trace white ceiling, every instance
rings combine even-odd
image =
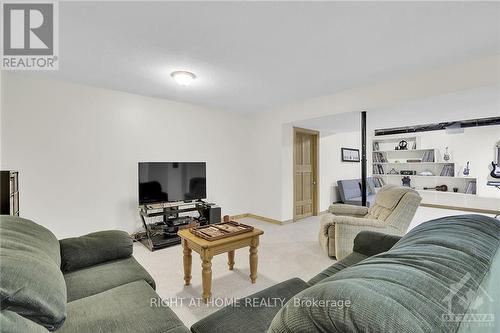
[[[60,2],[60,71],[34,73],[42,76],[196,104],[207,107],[232,111],[264,111],[280,105],[380,80],[409,74],[422,70],[460,62],[471,58],[500,53],[500,3],[494,2],[178,2]],[[191,87],[178,87],[169,75],[172,70],[191,70],[199,77]]]

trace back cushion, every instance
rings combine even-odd
[[[370,207],[368,213],[367,218],[372,218],[384,221],[390,216],[405,194],[409,192],[414,192],[412,189],[405,187],[394,185],[387,185],[380,189],[375,197],[375,201]]]
[[[56,329],[63,324],[66,316],[66,303],[67,299],[65,282],[60,267],[61,261],[59,243],[56,237],[47,229],[29,220],[10,216],[0,216],[0,294],[1,300],[0,307],[2,311],[7,309],[44,326],[50,330]]]
[[[343,270],[296,295],[274,318],[269,332],[305,332],[312,327],[321,332],[451,332],[455,333],[460,325],[460,320],[455,320],[472,308],[471,302],[484,292],[480,287],[480,283],[490,270],[500,244],[500,221],[489,217],[477,215],[464,215],[442,218],[419,225],[402,238],[391,250],[369,258]],[[484,302],[489,300],[483,296]]]

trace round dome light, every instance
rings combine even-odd
[[[190,72],[186,71],[175,71],[171,73],[171,77],[180,85],[183,86],[187,86],[191,84],[195,79],[196,75]]]

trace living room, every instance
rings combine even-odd
[[[2,313],[1,332],[263,332],[458,332],[498,332],[500,290],[492,283],[499,277],[500,154],[500,3],[493,2],[69,2],[44,1],[53,6],[30,8],[52,24],[51,54],[5,52],[16,37],[10,24],[25,7],[2,3],[4,21],[1,85],[1,119],[2,221],[0,225]],[[224,235],[224,225],[240,234],[208,240],[199,234],[209,227]],[[427,302],[405,293],[418,287],[432,293]],[[25,35],[44,43],[47,34],[32,27]],[[341,306],[306,304],[309,299],[337,300]],[[46,61],[22,68],[22,61],[32,54]],[[453,291],[465,297],[448,307],[446,295]],[[488,314],[483,321],[467,320],[466,314]],[[386,287],[381,272],[387,275],[395,289]],[[174,182],[161,179],[182,172]],[[458,267],[456,272],[443,271],[443,266]],[[53,58],[56,68],[42,68]],[[362,318],[379,311],[373,321]]]

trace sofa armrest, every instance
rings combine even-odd
[[[367,256],[372,256],[390,250],[401,238],[400,236],[392,235],[378,232],[370,231],[361,231],[355,236],[354,242],[353,251],[363,254]]]
[[[60,240],[61,258],[61,268],[63,272],[68,272],[106,262],[107,261],[130,257],[133,251],[133,242],[131,238],[126,232],[117,230],[108,230],[89,234],[79,237]]]
[[[192,325],[191,330],[194,333],[232,332],[259,333],[267,332],[270,325],[274,317],[286,302],[293,298],[298,293],[311,286],[299,278],[293,278],[274,285],[247,297],[237,300],[231,305],[225,307],[209,315]]]
[[[358,216],[363,216],[367,214],[368,212],[368,208],[369,207],[346,204],[332,204],[329,208],[329,212],[336,215]]]

